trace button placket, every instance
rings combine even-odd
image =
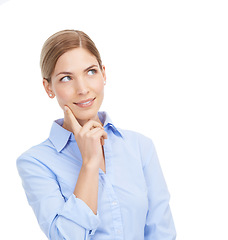
[[[108,139],[105,139],[104,150],[106,165],[106,174],[102,174],[102,177],[106,183],[109,198],[110,206],[113,222],[114,231],[115,239],[122,240],[124,240],[123,233],[123,226],[121,213],[120,206],[118,200],[118,199],[112,185],[112,136],[111,137],[112,132],[111,131],[109,135],[108,133]],[[110,129],[106,131],[109,133]]]
[[[110,207],[112,214],[113,224],[114,230],[114,234],[118,240],[124,240],[123,233],[123,225],[121,213],[120,206],[118,200],[108,176],[105,176],[108,189],[109,193],[107,194],[109,195]]]

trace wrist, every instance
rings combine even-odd
[[[94,160],[85,161],[87,160],[84,161],[83,159],[82,167],[81,168],[86,171],[96,172],[99,171],[99,163],[97,163],[96,159],[92,159]]]

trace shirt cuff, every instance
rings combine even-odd
[[[90,235],[93,235],[95,232],[100,223],[99,214],[95,215],[85,202],[78,198],[77,199],[73,193],[69,198],[64,205],[64,207],[58,213],[58,215],[72,221],[78,225],[88,230]]]

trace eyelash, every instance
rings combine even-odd
[[[69,76],[65,76],[60,79],[61,82],[65,82],[63,81],[64,79],[65,78],[69,78],[69,80],[73,79]]]
[[[97,73],[97,70],[95,69],[92,69],[88,70],[88,73],[92,71],[95,72],[91,75],[93,75]]]
[[[92,76],[93,75],[97,73],[97,70],[95,69],[90,69],[89,71],[88,69],[88,73],[87,71],[88,75]],[[69,76],[65,76],[61,78],[60,81],[63,82],[64,82],[64,78],[70,78],[67,80],[71,80],[73,79]],[[93,72],[94,73],[90,75],[89,73],[89,72],[93,71]]]

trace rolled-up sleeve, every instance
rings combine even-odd
[[[81,200],[77,198],[73,194],[67,199],[64,198],[55,175],[48,167],[33,157],[25,155],[23,155],[17,159],[17,167],[28,201],[34,212],[41,228],[48,238],[52,240],[58,240],[62,239],[69,240],[89,240],[96,230],[100,222],[99,215],[95,215],[89,207]]]
[[[170,197],[164,177],[161,169],[155,148],[151,140],[145,137],[141,143],[141,152],[143,159],[143,169],[148,191],[148,201],[149,205],[144,233],[144,240],[176,240],[176,233],[174,224],[169,204]]]

